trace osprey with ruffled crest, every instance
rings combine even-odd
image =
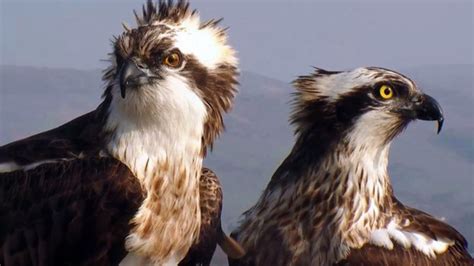
[[[438,103],[431,97],[421,92],[412,80],[396,72],[387,69],[371,67],[339,72],[333,72],[317,69],[313,74],[298,78],[293,84],[297,88],[291,120],[296,129],[296,142],[291,152],[277,170],[257,203],[245,213],[242,222],[233,235],[243,246],[247,253],[241,260],[232,260],[231,265],[455,265],[472,265],[472,260],[467,250],[467,244],[463,236],[449,225],[423,212],[404,205],[394,196],[387,168],[391,142],[412,120],[438,120],[438,132],[443,124],[443,113]]]
[[[157,6],[148,0],[142,15],[136,15],[138,27],[128,28],[113,41],[114,49],[110,59],[111,65],[105,72],[106,87],[102,102],[97,109],[54,129],[0,147],[0,265],[116,265],[128,254],[126,262],[149,264],[178,264],[198,237],[200,228],[199,185],[203,157],[223,128],[223,114],[231,108],[236,90],[238,70],[234,51],[227,43],[225,30],[218,26],[218,19],[201,23],[197,12],[190,9],[187,1],[160,1]]]

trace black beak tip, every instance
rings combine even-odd
[[[416,118],[422,120],[437,121],[437,135],[441,132],[443,126],[444,120],[443,110],[438,102],[432,97],[428,95],[424,94],[422,98],[424,100],[419,101],[415,104],[415,108]]]
[[[443,116],[442,118],[441,116],[437,121],[437,134],[440,134],[441,131],[443,126],[444,120]]]

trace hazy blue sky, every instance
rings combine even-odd
[[[242,69],[249,70],[286,81],[299,74],[307,73],[312,65],[333,69],[345,69],[363,65],[377,65],[394,68],[434,64],[473,64],[473,1],[388,1],[239,1],[221,0],[217,1],[191,1],[192,6],[198,8],[203,18],[224,17],[223,25],[231,27],[229,32],[232,44],[238,49]],[[121,21],[134,25],[132,9],[139,9],[144,1],[74,1],[70,0],[54,1],[1,0],[1,63],[6,64],[77,68],[81,69],[102,68],[106,65],[101,61],[110,50],[109,41],[112,35],[121,33]]]

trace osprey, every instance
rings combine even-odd
[[[200,189],[201,230],[200,228],[199,240],[190,249],[187,255],[179,264],[181,266],[190,265],[210,265],[217,243],[227,255],[232,258],[240,258],[245,254],[243,248],[234,240],[226,235],[223,231],[221,224],[222,201],[223,197],[222,190],[218,177],[213,171],[203,167],[199,185]]]
[[[110,59],[112,65],[103,73],[106,86],[102,102],[96,109],[57,128],[0,147],[0,265],[103,265],[118,264],[128,252],[125,263],[161,264],[176,264],[184,258],[188,250],[198,237],[200,228],[199,185],[203,157],[223,128],[223,114],[231,108],[236,90],[238,70],[234,51],[227,43],[225,30],[218,26],[218,19],[201,23],[197,12],[190,9],[187,1],[160,1],[157,6],[148,0],[141,16],[135,14],[138,26],[132,29],[125,26],[125,31],[113,41],[114,49]]]
[[[442,126],[443,114],[440,106],[433,98],[421,92],[414,82],[401,74],[382,68],[370,67],[344,72],[332,72],[318,69],[311,75],[299,77],[294,83],[296,90],[291,121],[295,128],[296,142],[291,152],[273,175],[270,182],[256,204],[245,213],[240,225],[233,234],[248,253],[242,260],[231,260],[231,265],[472,265],[472,260],[467,250],[467,243],[463,236],[449,225],[423,212],[402,204],[394,195],[387,167],[391,142],[414,119],[438,121],[438,133]]]

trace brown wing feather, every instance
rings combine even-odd
[[[0,265],[109,265],[118,264],[125,254],[124,240],[129,231],[129,220],[135,213],[142,201],[143,197],[139,182],[124,165],[115,159],[94,157],[86,159],[79,159],[51,164],[44,164],[28,172],[18,171],[0,174]]]
[[[412,208],[405,206],[394,197],[395,211],[396,209],[401,217],[405,217],[410,220],[410,224],[406,227],[404,227],[404,230],[414,232],[421,232],[435,239],[438,237],[448,238],[454,241],[462,247],[467,248],[467,242],[465,238],[455,229],[448,224],[445,223],[422,211]]]
[[[100,111],[96,110],[79,117],[61,126],[32,136],[21,140],[16,141],[0,147],[0,163],[13,161],[20,165],[24,165],[44,160],[60,158],[74,158],[82,154],[82,156],[93,154],[97,154],[104,145],[103,141],[105,137],[102,131],[101,126],[103,125]]]
[[[201,220],[201,225],[199,239],[191,248],[186,256],[180,263],[181,266],[188,265],[209,265],[215,250],[217,243],[217,232],[221,225],[220,219],[222,208],[222,190],[217,175],[209,169],[203,167],[200,179],[200,198]]]
[[[390,250],[372,245],[366,245],[360,249],[352,249],[347,259],[337,265],[432,265],[474,265],[474,262],[467,249],[467,243],[465,239],[459,232],[449,225],[419,210],[407,207],[402,204],[394,197],[395,208],[399,216],[409,219],[410,223],[404,230],[412,232],[422,233],[435,239],[437,238],[452,239],[455,243],[445,253],[437,255],[435,259],[431,259],[423,253],[413,248],[406,249],[395,243],[394,249]]]
[[[187,255],[180,263],[181,266],[188,265],[209,265],[216,248],[216,245],[219,244],[227,254],[231,253],[232,255],[237,256],[243,255],[243,248],[234,240],[228,237],[222,230],[221,223],[222,201],[223,197],[221,185],[217,176],[213,171],[207,168],[203,168],[200,180],[200,198],[201,222],[200,237],[196,244],[192,246]]]
[[[252,243],[251,246],[246,246],[246,254],[240,258],[232,258],[228,257],[229,266],[254,266],[258,265],[265,266],[275,266],[298,265],[310,265],[310,263],[304,260],[311,258],[309,254],[301,254],[297,256],[290,250],[287,243],[283,238],[281,232],[276,225],[269,227],[265,232],[261,232],[261,236],[256,243]],[[231,235],[234,239],[239,239],[238,231],[234,231]],[[277,251],[278,257],[276,254]]]
[[[458,245],[450,247],[447,252],[437,256],[436,259],[431,259],[423,253],[412,248],[406,249],[399,245],[394,245],[394,249],[390,250],[372,245],[365,245],[360,249],[352,249],[348,257],[336,265],[356,265],[379,266],[397,266],[402,265],[425,266],[435,266],[474,265],[474,261],[470,257],[466,250]]]

